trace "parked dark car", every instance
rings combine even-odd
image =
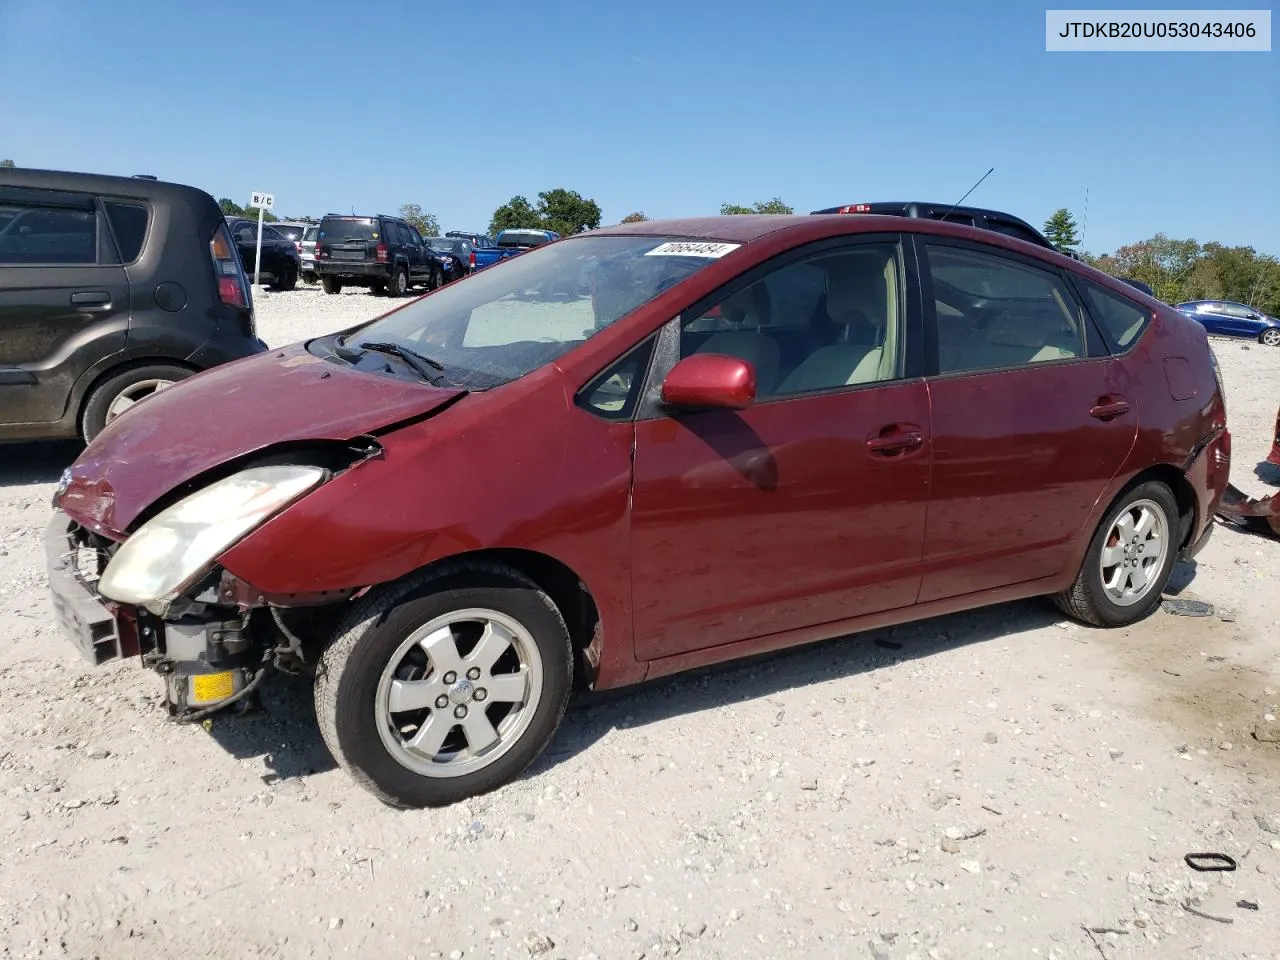
[[[267,349],[256,335],[248,283],[217,204],[208,194],[193,187],[147,179],[25,169],[0,169],[0,440],[93,436],[140,400],[196,372]]]
[[[424,240],[444,269],[446,282],[462,278],[469,274],[475,268],[475,253],[471,243],[461,238],[439,237],[429,237]]]
[[[605,689],[783,647],[1015,599],[1051,595],[1069,616],[1103,627],[1132,625],[1157,607],[1175,560],[1204,546],[1229,473],[1230,442],[1217,372],[1204,330],[1175,310],[1079,262],[999,235],[926,220],[891,217],[732,216],[614,226],[548,244],[367,323],[279,350],[173,388],[136,410],[135,429],[107,428],[70,469],[48,531],[49,581],[70,638],[95,661],[130,655],[163,674],[172,711],[189,719],[247,701],[270,667],[315,672],[318,725],[337,761],[386,802],[410,807],[453,802],[507,783],[540,754],[557,729],[573,684]],[[75,546],[96,560],[86,576],[58,563]]]
[[[1024,220],[1005,212],[981,208],[915,201],[905,202],[879,201],[875,202],[850,204],[813,211],[813,215],[834,214],[859,214],[900,216],[938,220],[986,229],[1022,240],[1052,250],[1056,249],[1046,237]]]
[[[1201,324],[1209,334],[1224,336],[1245,337],[1269,346],[1280,346],[1280,318],[1269,316],[1256,308],[1236,302],[1217,300],[1201,300],[1179,303],[1177,308]]]
[[[326,293],[337,294],[345,286],[368,287],[373,293],[403,296],[413,287],[423,286],[432,291],[444,282],[443,267],[432,255],[415,227],[402,219],[386,215],[354,216],[330,214],[322,218],[316,242],[316,268]]]
[[[447,231],[444,236],[451,238],[456,238],[466,240],[474,248],[495,246],[493,238],[486,234],[462,231]]]
[[[294,289],[301,274],[301,262],[298,248],[293,241],[268,224],[262,224],[262,263],[257,275],[259,281],[278,290],[287,291]],[[254,279],[257,248],[258,223],[256,219],[229,217],[227,221],[248,277]]]
[[[553,231],[537,229],[513,228],[501,231],[492,247],[475,249],[475,270],[483,269],[502,261],[507,260],[558,239],[560,235]]]

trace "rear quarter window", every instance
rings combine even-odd
[[[1084,291],[1088,307],[1095,319],[1106,332],[1114,344],[1122,350],[1126,350],[1137,342],[1150,320],[1150,313],[1130,300],[1091,282],[1077,279]]]
[[[131,263],[137,260],[140,255],[147,232],[149,221],[149,210],[145,205],[107,200],[104,204],[108,221],[113,232],[122,262]]]

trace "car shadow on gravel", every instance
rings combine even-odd
[[[71,465],[84,448],[84,444],[76,440],[11,443],[0,444],[0,487],[21,486],[56,483],[64,469]]]
[[[873,672],[969,645],[998,641],[1063,622],[1065,617],[1047,600],[1033,599],[965,612],[896,627],[874,630],[702,669],[636,686],[600,693],[577,694],[571,702],[565,721],[546,751],[523,776],[535,776],[587,750],[612,731],[639,728],[677,716],[769,697],[778,693]],[[285,780],[333,770],[336,766],[319,733],[314,712],[311,681],[304,677],[276,677],[265,688],[263,709],[241,717],[215,719],[208,733],[220,746],[237,759],[263,758],[264,781]],[[1194,564],[1179,564],[1169,592],[1180,592],[1195,575]]]
[[[544,756],[533,765],[527,775],[536,775],[559,762],[586,750],[612,730],[637,728],[684,714],[765,698],[778,693],[872,672],[968,645],[1000,640],[1062,622],[1065,616],[1045,599],[1032,599],[945,616],[896,627],[873,630],[707,668],[629,688],[576,697],[563,724]]]
[[[263,780],[286,780],[332,770],[337,766],[322,739],[316,720],[313,702],[313,683],[309,678],[277,674],[268,678],[263,688],[261,708],[239,716],[214,717],[208,731],[214,741],[236,759],[262,758],[265,768]]]

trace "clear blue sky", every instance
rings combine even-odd
[[[1158,232],[1280,251],[1280,53],[1046,53],[1044,4],[1034,2],[663,0],[623,2],[552,0],[194,3],[171,0],[0,0],[0,154],[24,166],[159,175],[245,202],[253,189],[274,191],[280,214],[318,215],[330,210],[393,211],[409,200],[438,215],[445,229],[484,229],[494,208],[512,196],[564,185],[598,201],[608,224],[639,208],[651,216],[688,216],[779,195],[799,210],[868,199],[956,200],[990,165],[997,169],[969,201],[1009,210],[1038,225],[1058,206],[1068,206],[1083,225],[1089,188],[1086,248],[1098,253]],[[1204,8],[1165,0],[1152,6]]]

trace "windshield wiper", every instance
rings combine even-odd
[[[392,342],[367,342],[359,345],[363,350],[387,354],[398,357],[414,369],[424,379],[434,384],[443,378],[439,375],[445,370],[443,365],[431,358],[415,351],[407,346]]]

